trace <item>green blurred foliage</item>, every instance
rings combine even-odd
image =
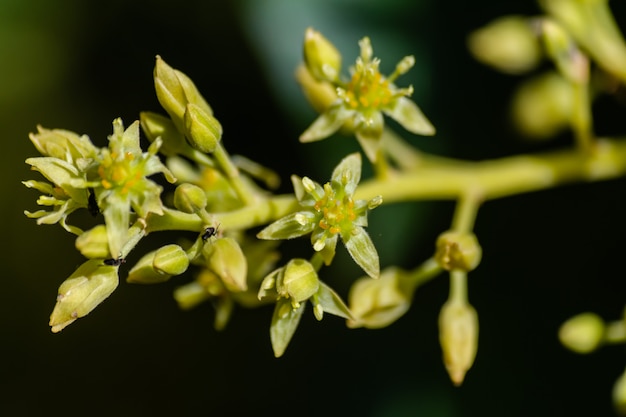
[[[0,134],[6,149],[0,153],[2,203],[0,210],[4,222],[2,316],[0,415],[46,415],[63,412],[72,415],[241,415],[482,416],[542,416],[609,415],[611,385],[622,369],[623,352],[609,349],[589,357],[573,356],[558,344],[556,332],[562,320],[586,308],[614,318],[623,308],[624,281],[619,262],[624,246],[623,181],[572,187],[488,203],[479,214],[476,233],[484,249],[484,263],[470,276],[470,297],[479,314],[481,330],[477,360],[461,389],[453,389],[442,364],[437,335],[437,314],[448,293],[445,278],[419,289],[408,315],[382,331],[348,330],[342,321],[331,317],[317,324],[309,310],[283,359],[274,359],[269,340],[271,309],[237,310],[227,329],[219,334],[212,329],[213,311],[208,304],[190,312],[179,311],[171,294],[177,282],[147,287],[122,283],[116,292],[87,318],[54,336],[47,323],[59,284],[82,262],[71,237],[59,227],[40,227],[23,215],[23,209],[34,210],[36,194],[19,183],[34,176],[22,161],[35,153],[27,137],[37,124],[89,134],[95,143],[104,144],[114,118],[120,116],[128,126],[142,110],[159,111],[151,78],[156,53],[192,77],[213,108],[224,129],[224,145],[233,153],[242,153],[278,170],[285,181],[282,191],[290,191],[289,175],[295,173],[323,181],[340,158],[357,148],[353,139],[299,145],[296,138],[314,118],[293,78],[305,27],[313,26],[338,45],[347,63],[358,54],[357,40],[368,34],[386,72],[405,54],[416,54],[418,65],[400,80],[415,87],[414,98],[439,130],[436,138],[406,137],[411,142],[427,150],[476,159],[536,150],[537,145],[520,142],[506,120],[506,103],[519,79],[497,74],[470,59],[464,39],[471,30],[502,14],[539,12],[533,2],[462,2],[355,0],[122,1],[84,2],[74,1],[0,0]],[[411,267],[433,253],[435,237],[449,226],[452,204],[433,202],[375,209],[370,218],[370,232],[384,261]],[[613,103],[601,102],[596,110],[606,132],[624,132],[624,126],[610,122],[619,113]],[[346,286],[361,273],[350,265],[333,269]],[[163,242],[175,242],[180,236],[164,234]],[[569,144],[565,136],[550,146]]]

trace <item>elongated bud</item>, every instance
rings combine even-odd
[[[341,67],[341,56],[337,49],[319,32],[309,27],[305,32],[304,47],[304,59],[307,67],[315,79],[334,81],[338,80]]]
[[[202,210],[204,210],[207,204],[207,199],[206,192],[201,188],[195,185],[188,183],[183,183],[176,188],[174,195],[174,204],[177,209],[186,213],[196,213]]]
[[[210,153],[214,152],[222,136],[222,128],[217,119],[200,106],[191,103],[187,105],[184,115],[184,122],[187,141],[193,148],[205,153]]]
[[[277,290],[280,295],[288,296],[295,305],[309,298],[319,290],[319,281],[317,273],[311,264],[307,261],[303,259],[291,259],[285,267],[282,279],[277,282]]]
[[[38,126],[38,132],[29,134],[30,140],[39,152],[44,156],[48,156],[64,160],[71,160],[75,161],[82,158],[90,158],[95,156],[97,151],[87,135],[80,136],[74,132],[58,129],[51,130]]]
[[[229,291],[238,292],[247,290],[247,260],[236,240],[226,237],[212,241],[207,241],[204,245],[202,252],[207,262],[207,267],[219,276],[223,283]]]
[[[141,257],[141,258],[130,270],[127,277],[127,282],[135,284],[156,284],[168,281],[173,276],[155,268],[154,262],[156,251],[152,251]]]
[[[534,33],[528,18],[520,16],[505,16],[495,20],[483,27],[472,32],[468,38],[468,47],[475,58],[483,63],[503,72],[514,74],[520,74],[531,70],[537,66],[542,56],[537,34]]]
[[[67,279],[59,286],[57,301],[50,318],[50,325],[55,333],[60,331],[76,320],[88,314],[111,294],[118,286],[118,281],[117,267],[104,265],[101,260],[89,260],[84,263]]]
[[[189,258],[183,249],[179,246],[175,244],[169,244],[157,249],[154,255],[153,262],[153,267],[157,272],[173,276],[182,274],[186,271],[189,265]]]
[[[444,364],[453,383],[457,386],[461,385],[467,372],[471,367],[474,361],[476,355],[478,342],[478,320],[476,312],[472,306],[464,302],[454,301],[448,301],[443,306],[439,318],[439,334],[440,342],[443,353]]]
[[[180,132],[184,132],[184,115],[188,104],[191,103],[201,107],[207,114],[212,114],[212,109],[204,99],[190,78],[183,73],[171,67],[157,55],[154,73],[154,79],[157,98],[159,102],[172,119],[177,128]]]
[[[450,271],[456,269],[466,271],[470,271],[477,267],[480,262],[482,254],[482,250],[474,234],[470,233],[464,233],[452,231],[448,231],[440,235],[437,241],[435,258],[443,268]]]
[[[561,342],[564,346],[573,351],[581,354],[590,353],[600,346],[604,338],[605,332],[605,323],[596,313],[582,313],[571,318],[564,323],[560,327],[558,335]]]
[[[75,242],[75,246],[79,250],[81,254],[87,258],[92,259],[98,258],[103,259],[112,257],[109,250],[107,233],[105,225],[98,225],[93,228],[85,232],[78,236]]]
[[[336,88],[330,83],[325,81],[321,81],[313,76],[303,63],[302,65],[298,66],[295,74],[296,80],[300,86],[307,100],[316,112],[323,113],[338,98]]]

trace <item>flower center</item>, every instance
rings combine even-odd
[[[316,211],[323,214],[322,218],[319,222],[319,226],[332,234],[335,234],[352,229],[352,222],[357,218],[354,208],[354,201],[348,195],[342,198],[338,198],[328,182],[324,187],[325,195],[315,203],[314,207]]]
[[[135,158],[133,154],[128,152],[121,156],[114,152],[104,158],[98,169],[98,173],[101,179],[102,186],[106,189],[117,187],[121,188],[121,193],[127,193],[142,177],[142,173],[136,163],[134,165]]]
[[[393,97],[389,81],[381,75],[376,66],[371,63],[364,65],[356,70],[346,89],[345,102],[350,108],[357,109],[376,109],[382,106],[388,105]]]

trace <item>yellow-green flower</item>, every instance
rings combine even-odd
[[[344,80],[340,78],[341,57],[332,44],[310,27],[305,34],[304,52],[306,66],[311,76],[323,85],[311,88],[321,88],[329,84],[336,90],[336,98],[300,137],[300,141],[305,142],[317,141],[328,137],[343,127],[354,130],[356,137],[370,160],[376,161],[384,126],[383,113],[395,120],[410,132],[423,135],[433,135],[435,130],[418,106],[408,98],[413,92],[412,86],[405,88],[397,88],[394,83],[399,76],[405,73],[413,66],[415,61],[413,56],[407,56],[398,63],[394,72],[388,76],[382,75],[379,70],[380,60],[374,57],[370,39],[365,36],[359,43],[361,52],[354,66],[350,68],[350,80]],[[315,96],[314,92],[308,91],[308,96]]]
[[[269,225],[256,236],[262,239],[289,239],[302,236],[310,233],[314,250],[321,253],[326,264],[330,263],[334,255],[337,241],[340,236],[349,253],[358,265],[370,276],[375,278],[379,277],[379,258],[373,243],[364,228],[367,224],[367,212],[381,204],[382,200],[379,196],[371,200],[354,200],[353,196],[361,175],[361,154],[355,153],[344,158],[334,170],[330,181],[323,186],[306,177],[299,180],[294,178],[294,188],[302,210],[282,218]]]

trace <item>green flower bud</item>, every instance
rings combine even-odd
[[[572,114],[573,90],[571,84],[556,72],[550,71],[522,83],[513,95],[511,111],[513,121],[518,131],[529,139],[545,139],[553,137],[569,125]]]
[[[541,49],[537,37],[532,28],[528,18],[520,16],[505,16],[497,19],[485,26],[472,32],[468,38],[468,47],[476,59],[503,72],[514,74],[518,74],[530,71],[537,66],[541,58]]]
[[[445,269],[450,271],[456,269],[466,271],[470,271],[477,267],[480,262],[482,254],[482,250],[474,234],[468,233],[462,233],[453,231],[449,231],[440,235],[436,244],[435,260]]]
[[[350,289],[348,299],[349,307],[354,319],[347,322],[348,327],[353,328],[363,327],[375,329],[385,327],[393,323],[407,312],[411,305],[413,290],[413,286],[405,271],[397,268],[387,268],[381,274],[379,279],[373,279],[366,277],[357,280]]]
[[[154,79],[157,98],[159,102],[172,119],[177,128],[180,132],[184,132],[184,115],[188,104],[191,103],[200,107],[208,114],[212,115],[212,109],[201,95],[190,78],[183,73],[174,69],[164,62],[161,57],[157,56],[154,72]]]
[[[174,244],[170,244],[157,249],[154,255],[153,264],[155,271],[172,276],[181,274],[185,272],[189,265],[189,259],[185,251],[179,246]]]
[[[571,318],[561,325],[558,335],[562,344],[569,349],[580,354],[584,354],[592,352],[602,344],[605,333],[605,323],[597,314],[588,312],[577,315]]]
[[[234,292],[239,292],[247,290],[247,261],[245,256],[238,243],[232,238],[226,237],[212,241],[208,241],[204,244],[202,252],[207,263],[207,267],[217,275],[218,275],[228,290]]]
[[[202,210],[204,210],[207,204],[207,199],[206,192],[201,188],[195,185],[187,183],[183,183],[176,188],[174,195],[174,205],[179,210],[186,213],[197,213]]]
[[[620,415],[626,415],[626,369],[623,374],[617,379],[613,387],[612,394],[613,403],[616,410]]]
[[[156,251],[152,251],[141,257],[141,258],[130,270],[127,277],[127,282],[137,284],[156,284],[168,281],[173,276],[155,268],[154,262]]]
[[[317,273],[311,264],[307,261],[303,259],[292,259],[287,264],[282,275],[277,283],[276,287],[279,295],[290,298],[294,306],[298,306],[300,302],[307,300],[317,292],[320,284]]]
[[[48,156],[68,161],[76,161],[82,159],[95,158],[97,151],[96,147],[92,143],[88,136],[84,135],[80,136],[73,132],[59,129],[49,130],[37,125],[38,133],[30,133],[29,138],[38,151],[44,156]]]
[[[110,258],[112,257],[109,251],[107,232],[105,225],[98,225],[93,228],[85,232],[78,236],[75,242],[75,245],[82,255],[89,259],[93,259],[100,258],[98,259]]]
[[[198,150],[205,153],[213,153],[221,138],[222,134],[222,128],[217,119],[200,106],[190,103],[186,107],[184,115],[184,122],[186,135],[189,145]]]
[[[320,33],[311,28],[307,28],[305,33],[304,48],[304,59],[308,69],[315,78],[321,80],[335,81],[338,80],[341,67],[341,55],[334,46]]]
[[[296,70],[295,76],[306,98],[316,112],[321,113],[327,110],[333,102],[337,100],[338,96],[335,88],[332,84],[325,81],[320,81],[312,75],[305,65],[300,65]]]
[[[210,292],[202,285],[197,281],[193,281],[175,289],[173,293],[173,296],[181,309],[188,310],[202,303],[210,298],[211,296]]]
[[[462,383],[467,372],[471,367],[476,356],[478,340],[478,320],[476,312],[472,306],[464,302],[448,301],[443,306],[439,316],[439,332],[440,344],[442,348],[444,364],[453,383],[458,386]]]
[[[55,333],[62,330],[77,319],[83,317],[89,313],[113,292],[117,288],[118,282],[117,267],[104,265],[101,260],[89,260],[84,263],[67,279],[59,286],[57,301],[50,318],[50,325]]]

